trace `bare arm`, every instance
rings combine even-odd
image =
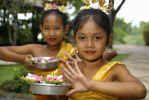
[[[131,75],[125,66],[126,65],[119,64],[115,65],[112,70],[108,75],[111,74],[112,78],[112,81],[104,81],[106,82],[92,80],[88,79],[81,71],[76,60],[72,60],[75,62],[73,62],[75,66],[72,67],[72,63],[71,65],[69,61],[66,61],[65,63],[67,66],[67,68],[62,66],[62,70],[65,77],[73,84],[74,87],[75,88],[70,91],[69,91],[67,95],[70,95],[76,92],[91,91],[89,90],[94,91],[102,93],[109,95],[114,96],[121,98],[136,99],[141,99],[145,97],[146,95],[146,90],[143,84],[139,81],[133,76]]]
[[[92,90],[101,92],[106,94],[115,96],[125,98],[130,98],[139,99],[144,98],[146,94],[146,90],[143,84],[133,76],[131,75],[124,65],[119,65],[121,66],[117,66],[112,70],[115,70],[115,74],[116,74],[117,81],[109,82],[104,82],[94,81],[92,79],[89,83],[89,89]]]
[[[16,62],[20,63],[24,63],[24,61],[25,55],[30,54],[32,54],[32,49],[34,45],[26,45],[22,46],[14,46],[0,47],[0,59],[8,61]]]

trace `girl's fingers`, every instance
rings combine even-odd
[[[74,54],[77,60],[77,61],[81,62],[82,60],[78,55],[78,54],[75,50]]]
[[[33,58],[33,56],[31,55],[26,55],[24,61],[24,63],[29,63]]]
[[[75,68],[75,70],[79,73],[77,74],[82,74],[82,73],[78,65],[78,62],[74,62]]]
[[[24,58],[30,60],[34,57],[32,55],[28,55]]]
[[[66,55],[69,59],[69,60],[73,61],[77,60],[71,56],[67,54]]]
[[[72,76],[71,72],[67,71],[69,70],[64,67],[62,67],[62,70],[64,75],[68,80],[72,82],[73,81],[72,78],[73,74]]]
[[[68,74],[64,73],[64,78],[65,76],[67,80],[68,78],[68,82],[69,80],[72,84],[73,82],[73,80]]]
[[[67,61],[66,63],[68,71],[72,73],[74,75],[76,75],[77,74],[75,69],[72,67],[74,64],[75,63]]]

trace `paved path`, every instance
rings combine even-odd
[[[147,93],[148,91],[146,98],[143,100],[149,100],[149,47],[142,46],[126,45],[114,45],[114,48],[117,49],[118,53],[128,53],[131,55],[127,57],[129,58],[127,59],[126,59],[122,62],[126,64],[130,72],[140,80],[143,82],[147,89]]]

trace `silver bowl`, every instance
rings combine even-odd
[[[32,84],[31,85],[31,89],[33,94],[48,95],[64,95],[68,92],[70,87],[72,86],[68,83],[58,84],[60,85],[53,84],[39,83],[34,83]]]
[[[56,69],[57,68],[57,64],[59,60],[57,59],[53,60],[55,61],[47,62],[35,62],[34,64],[37,68],[42,69]],[[47,59],[51,57],[49,57],[36,57],[34,58]]]

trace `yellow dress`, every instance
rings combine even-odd
[[[73,53],[74,49],[70,43],[62,42],[60,51],[58,53],[56,57],[59,58],[67,59],[67,57],[65,55],[66,53],[72,55],[73,55]],[[58,68],[54,70],[50,71],[52,70],[35,70],[34,73],[38,75],[44,75],[42,76],[51,75],[57,76],[62,74],[61,73],[59,66],[61,63],[60,63],[56,66],[58,66]],[[48,100],[48,96],[40,95],[36,95],[35,98],[35,100]]]
[[[108,96],[108,95],[93,91],[89,91],[87,92],[76,93],[74,94],[68,99],[71,100],[118,100],[118,98],[113,96]],[[114,61],[113,62],[109,62],[108,64],[102,66],[93,77],[93,80],[98,80],[96,81],[100,80],[98,81],[104,81],[108,75],[108,74],[111,70],[113,66],[114,67],[115,64],[119,64],[121,62]]]

